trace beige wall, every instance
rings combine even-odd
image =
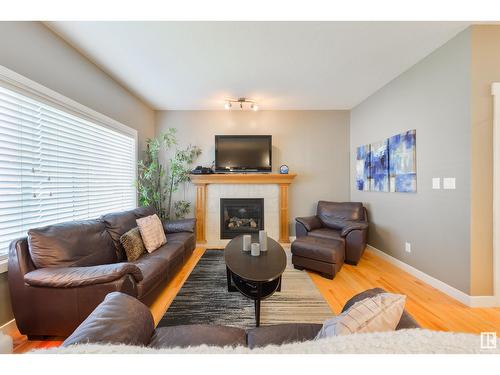
[[[40,22],[0,22],[0,64],[34,81],[133,128],[138,130],[139,145],[141,149],[146,138],[153,136],[154,132],[154,111],[124,88]]]
[[[0,22],[0,64],[59,93],[129,126],[138,130],[139,144],[141,149],[146,138],[154,135],[154,111],[147,106],[42,24],[38,22]],[[0,326],[12,318],[6,272],[0,275]]]
[[[471,148],[471,271],[471,295],[489,295],[493,293],[493,189],[493,99],[491,93],[491,83],[500,81],[500,26],[489,26],[472,26],[471,31]]]
[[[214,135],[219,134],[271,134],[273,138],[273,169],[275,173],[281,164],[287,164],[292,172],[299,174],[290,189],[290,222],[292,233],[294,233],[294,217],[314,214],[317,201],[321,199],[328,200],[344,201],[349,199],[349,111],[260,111],[256,112],[246,111],[163,111],[157,113],[157,133],[171,127],[177,128],[181,146],[190,143],[200,146],[204,151],[197,164],[210,165],[214,159]],[[194,202],[194,189],[191,187],[179,194]]]

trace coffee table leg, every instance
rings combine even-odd
[[[261,299],[262,289],[262,285],[263,284],[259,283],[257,285],[257,297],[254,301],[255,311],[256,327],[259,327],[260,325],[260,315]]]
[[[260,308],[261,302],[260,298],[254,300],[255,310],[256,327],[259,327],[260,325]]]
[[[232,292],[231,283],[231,272],[227,266],[226,268],[227,280],[227,284],[228,292]]]

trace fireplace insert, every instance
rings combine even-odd
[[[252,234],[264,229],[264,198],[220,198],[220,233],[221,239],[231,239],[242,234]]]

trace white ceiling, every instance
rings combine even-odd
[[[471,23],[465,22],[48,22],[49,27],[123,85],[155,109],[177,110],[200,109],[222,109],[225,98],[249,97],[256,100],[262,109],[350,109],[450,39]]]

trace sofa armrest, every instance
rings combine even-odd
[[[322,324],[306,323],[289,323],[287,324],[279,324],[254,328],[247,330],[247,339],[248,347],[251,349],[258,347],[263,347],[269,345],[280,345],[288,343],[308,341],[314,339],[322,327]]]
[[[163,223],[163,227],[166,233],[188,232],[195,233],[196,219],[192,218],[188,218],[190,219],[185,219],[169,221],[164,221]]]
[[[364,230],[368,229],[368,225],[366,222],[356,221],[346,221],[345,224],[342,229],[340,234],[342,237],[346,237],[351,231],[356,230]]]
[[[137,282],[141,281],[143,277],[142,273],[136,265],[129,263],[115,263],[95,266],[83,267],[69,267],[43,268],[32,271],[24,275],[24,281],[31,286],[41,287],[68,288],[79,287],[89,285],[101,284],[113,281],[119,279],[127,274],[131,274]]]
[[[318,218],[317,216],[311,216],[307,217],[297,217],[295,220],[300,223],[305,227],[307,231],[311,231],[315,229],[318,229],[322,227],[322,223],[321,222]]]
[[[154,322],[150,310],[145,305],[135,298],[119,292],[112,292],[107,295],[102,303],[98,305],[95,309],[76,329],[61,345],[65,347],[76,344],[84,344],[89,343],[104,344],[108,343],[145,346],[149,344],[152,335],[154,331]]]

